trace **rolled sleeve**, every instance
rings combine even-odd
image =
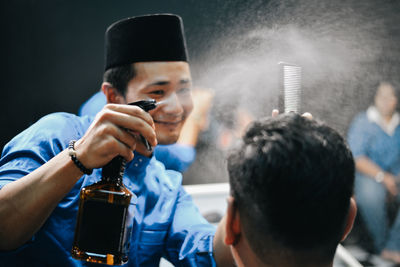
[[[2,179],[4,180],[0,180],[0,190],[7,184],[15,180],[7,179]]]
[[[27,129],[12,139],[4,148],[0,161],[0,188],[7,184],[27,175],[44,164],[67,147],[69,140],[74,139],[78,136],[78,130],[69,121],[70,116],[65,113],[54,113],[44,117]]]

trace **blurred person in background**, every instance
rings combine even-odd
[[[230,245],[237,266],[319,266],[332,266],[335,252],[339,242],[345,239],[352,227],[357,210],[353,196],[355,166],[351,152],[344,140],[336,131],[322,123],[293,113],[289,113],[269,118],[257,120],[250,125],[239,144],[230,151],[228,162],[230,193],[226,215],[218,226],[216,240],[224,240],[225,245]]]
[[[197,147],[196,152],[198,156],[196,160],[184,174],[183,184],[225,183],[228,182],[228,173],[226,167],[226,155],[228,151],[242,136],[249,123],[255,119],[250,109],[236,101],[232,100],[234,98],[230,96],[231,103],[225,104],[219,99],[215,99],[216,107],[211,111],[210,124],[207,131],[203,132]]]
[[[349,128],[348,137],[348,141],[354,156],[356,164],[356,173],[355,194],[357,203],[359,207],[362,219],[373,240],[375,250],[385,259],[390,260],[396,263],[400,264],[400,215],[398,212],[392,224],[389,223],[388,216],[388,203],[398,203],[400,198],[399,193],[398,176],[400,172],[400,117],[396,110],[398,99],[394,85],[388,82],[383,81],[378,84],[373,104],[364,112],[357,115],[352,122]]]
[[[221,125],[218,136],[217,143],[218,148],[224,151],[228,150],[241,138],[245,131],[247,127],[254,119],[254,117],[248,109],[240,106],[232,112],[233,121],[230,123],[225,123]]]

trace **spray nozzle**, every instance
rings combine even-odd
[[[147,99],[149,100],[141,100],[129,103],[128,105],[132,105],[137,106],[141,108],[146,112],[156,108],[157,106],[156,100],[152,99]]]

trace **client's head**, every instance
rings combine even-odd
[[[254,266],[331,266],[338,243],[345,238],[351,229],[356,212],[356,205],[352,198],[355,166],[351,152],[342,137],[333,129],[319,122],[292,113],[270,118],[262,119],[251,123],[240,144],[231,151],[228,160],[228,168],[230,179],[231,195],[228,202],[225,243],[231,245],[237,265]]]

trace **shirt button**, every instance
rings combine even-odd
[[[135,163],[134,166],[137,167],[138,167],[138,163]]]
[[[142,162],[142,159],[140,158],[137,160],[140,162]]]

